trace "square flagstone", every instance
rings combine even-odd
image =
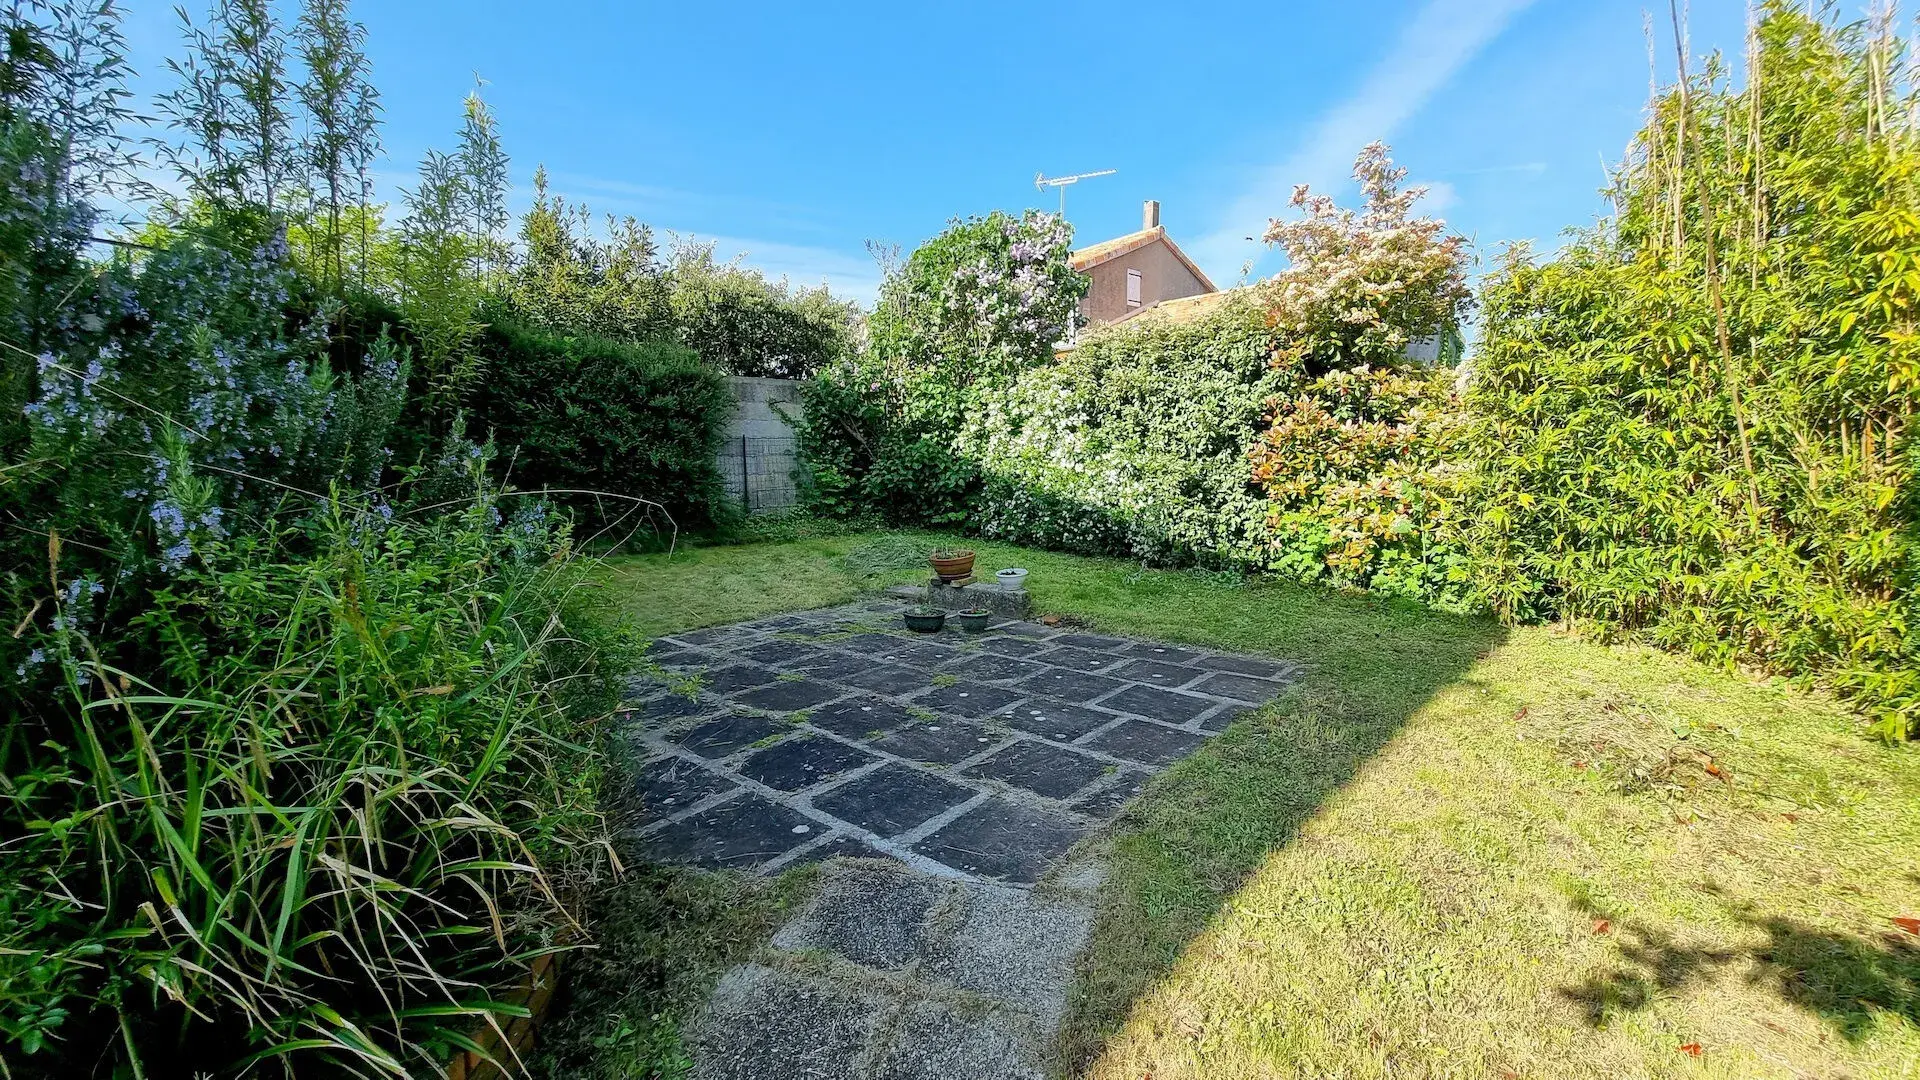
[[[761,620],[747,625],[764,630],[777,631],[782,631],[808,625],[810,621],[807,616],[799,614],[789,614]]]
[[[818,656],[821,652],[817,647],[794,641],[775,639],[734,651],[736,656],[760,663],[794,666],[794,662]]]
[[[807,709],[842,696],[843,690],[825,683],[808,680],[788,680],[776,681],[763,687],[736,695],[735,700],[740,704],[775,712],[791,712]]]
[[[726,643],[744,643],[751,640],[757,640],[758,636],[753,631],[738,627],[722,626],[671,635],[671,640],[688,645],[710,645]]]
[[[991,779],[1022,788],[1050,798],[1067,798],[1107,773],[1110,767],[1106,763],[1092,757],[1049,744],[1035,741],[1020,741],[996,753],[991,757],[964,770],[966,776]]]
[[[1088,702],[1127,685],[1121,680],[1083,672],[1059,668],[1051,668],[1045,672],[1020,681],[1017,686],[1032,693],[1078,702]]]
[[[1109,651],[1126,647],[1135,643],[1126,639],[1088,633],[1069,633],[1060,635],[1053,639],[1056,644],[1077,646],[1090,649]]]
[[[745,868],[767,862],[812,839],[819,826],[798,812],[753,794],[748,793],[672,823],[641,840],[649,856],[661,862],[686,863],[718,868]]]
[[[832,739],[818,736],[805,736],[780,743],[752,754],[738,767],[741,774],[778,790],[799,791],[876,760],[875,755]]]
[[[634,775],[633,790],[643,810],[652,817],[665,817],[713,796],[736,789],[737,784],[687,759],[669,756],[644,764]]]
[[[867,662],[865,670],[841,676],[836,680],[840,683],[885,694],[900,695],[913,693],[928,686],[930,677],[926,672],[898,665]]]
[[[705,758],[714,759],[725,757],[745,747],[791,730],[787,726],[766,717],[734,714],[707,721],[686,732],[679,740],[681,746]]]
[[[805,674],[813,678],[832,681],[842,681],[845,677],[869,671],[875,666],[871,661],[841,653],[820,650],[814,655],[786,664],[788,668]]]
[[[977,791],[902,764],[891,763],[813,798],[812,805],[819,810],[884,837],[891,837],[908,831],[975,796]]]
[[[1039,651],[1047,647],[1044,643],[1020,636],[1003,636],[995,634],[989,634],[977,638],[978,649],[999,655],[1021,658],[1031,658]]]
[[[913,846],[915,852],[967,873],[1031,885],[1086,832],[1085,828],[1068,817],[1022,806],[999,798],[990,798]]]
[[[1070,804],[1072,809],[1098,820],[1108,820],[1117,815],[1126,803],[1142,791],[1151,774],[1129,769],[1118,773],[1106,784],[1083,796]]]
[[[1228,705],[1213,713],[1205,716],[1198,721],[1198,727],[1210,733],[1222,732],[1242,717],[1256,713],[1258,709],[1248,706]]]
[[[987,749],[1004,739],[977,725],[960,721],[945,720],[938,722],[905,727],[872,744],[877,749],[909,761],[950,765]]]
[[[1215,703],[1207,699],[1142,685],[1135,685],[1100,701],[1101,706],[1175,724],[1184,723],[1213,708]]]
[[[1121,655],[1150,660],[1191,665],[1203,655],[1197,650],[1149,642],[1140,642],[1120,651]]]
[[[779,1078],[848,1078],[861,1075],[867,1045],[887,1011],[890,999],[878,990],[793,974],[753,964],[744,964],[727,971],[688,1031],[687,1042],[692,1057],[699,1062],[698,1080],[775,1080]]]
[[[912,705],[961,716],[980,717],[1005,708],[1022,699],[1026,695],[1008,689],[962,680],[947,686],[936,687],[913,699]]]
[[[1032,621],[1009,621],[998,625],[994,629],[993,634],[1019,637],[1037,640],[1052,639],[1059,633],[1053,628]]]
[[[787,868],[810,865],[834,858],[861,859],[895,861],[892,857],[853,835],[840,835],[802,853],[787,864]]]
[[[774,682],[779,674],[758,664],[740,664],[708,670],[702,677],[702,688],[720,693],[729,694]]]
[[[1294,665],[1259,658],[1234,655],[1213,655],[1200,658],[1193,662],[1198,666],[1208,669],[1258,677],[1275,678],[1287,675],[1294,670]]]
[[[1127,760],[1158,766],[1169,764],[1190,753],[1205,741],[1205,737],[1142,721],[1131,721],[1094,736],[1081,745]]]
[[[1190,683],[1208,673],[1202,669],[1154,660],[1134,659],[1112,672],[1113,676],[1156,686],[1177,687]]]
[[[1284,683],[1229,673],[1219,673],[1211,676],[1189,688],[1197,691],[1235,699],[1255,704],[1264,704],[1288,689]]]
[[[884,698],[863,695],[825,705],[809,713],[807,719],[815,727],[854,739],[862,739],[912,723],[916,718],[905,706]]]
[[[715,711],[720,705],[710,694],[695,697],[669,692],[653,698],[633,703],[628,711],[636,718],[648,721],[667,721],[701,715]]]
[[[656,648],[650,647],[642,658],[643,662],[667,669],[674,670],[703,666],[709,662],[709,658],[698,650],[686,648]]]
[[[988,681],[1009,681],[1041,673],[1046,670],[1044,665],[1007,656],[983,652],[963,655],[940,666],[940,671],[970,679]]]
[[[893,634],[868,631],[834,643],[843,650],[878,661],[923,666],[931,666],[955,656],[955,651],[945,646]]]
[[[1070,742],[1118,719],[1116,714],[1051,699],[1035,697],[989,717],[992,721],[998,721],[1027,732],[1060,742]]]
[[[893,1080],[965,1080],[990,1077],[994,1080],[1042,1080],[1047,1076],[1041,1056],[1029,1047],[1030,1038],[1023,1038],[1021,1025],[976,1007],[957,1006],[933,996],[907,997],[896,1013],[888,1015],[892,1036],[873,1059],[873,1071],[865,1075]]]
[[[1060,667],[1083,671],[1096,672],[1115,667],[1126,662],[1127,658],[1121,655],[1071,646],[1048,646],[1032,654],[1033,659]]]

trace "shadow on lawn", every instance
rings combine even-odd
[[[1490,620],[1443,615],[1412,603],[1284,585],[1235,594],[1215,610],[1204,596],[1189,597],[1169,616],[1143,581],[1129,608],[1095,615],[1100,626],[1185,639],[1195,626],[1217,647],[1268,652],[1303,662],[1308,670],[1300,686],[1267,710],[1235,727],[1165,774],[1120,820],[1112,842],[1110,881],[1060,1038],[1058,1063],[1070,1076],[1085,1073],[1144,995],[1165,979],[1193,939],[1206,929],[1228,899],[1276,851],[1293,842],[1303,825],[1405,726],[1408,720],[1442,689],[1467,681],[1471,666],[1505,641],[1505,630]]]
[[[1584,1009],[1589,1023],[1599,1028],[1621,1013],[1642,1010],[1660,997],[1713,978],[1733,964],[1745,967],[1748,985],[1769,987],[1784,1001],[1824,1019],[1850,1042],[1873,1034],[1877,1012],[1892,1014],[1920,1028],[1920,940],[1891,930],[1874,938],[1812,927],[1790,919],[1745,914],[1740,921],[1768,936],[1764,943],[1744,948],[1711,948],[1681,943],[1663,931],[1631,923],[1618,929],[1620,964],[1610,973],[1562,990],[1564,996]]]

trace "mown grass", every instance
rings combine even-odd
[[[1885,748],[1864,738],[1858,721],[1827,700],[1639,648],[1598,646],[1541,627],[1512,630],[1390,601],[975,543],[984,566],[1026,565],[1039,607],[1117,631],[1286,657],[1309,667],[1299,690],[1158,778],[1105,839],[1110,879],[1060,1044],[1061,1071],[1102,1077],[1265,1076],[1920,1076],[1920,941],[1891,920],[1920,913],[1920,776],[1913,747]],[[607,600],[651,633],[830,603],[925,574],[915,555],[947,540],[937,534],[887,532],[619,559],[609,566]]]

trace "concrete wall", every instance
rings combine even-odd
[[[732,504],[756,513],[792,507],[798,497],[792,473],[797,464],[793,432],[779,412],[798,418],[802,411],[799,380],[734,376],[727,379],[738,400],[715,460]]]
[[[1092,322],[1112,322],[1139,308],[1146,308],[1164,300],[1196,295],[1210,290],[1169,249],[1164,240],[1156,240],[1136,250],[1101,263],[1088,271],[1092,281],[1088,296],[1082,301],[1081,312]],[[1126,303],[1126,281],[1129,268],[1142,272],[1141,303],[1137,308]]]

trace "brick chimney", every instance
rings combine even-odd
[[[1160,205],[1157,200],[1145,200],[1143,208],[1143,230],[1150,230],[1160,226]]]

